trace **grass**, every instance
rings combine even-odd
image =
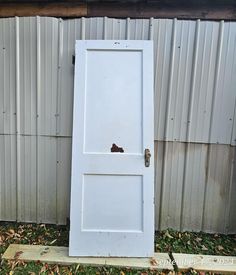
[[[155,247],[157,252],[168,252],[170,251],[179,253],[200,254],[225,255],[236,256],[236,235],[226,235],[199,233],[187,232],[181,233],[170,229],[165,231],[157,232],[155,240]],[[11,242],[12,243],[25,244],[33,244],[63,246],[68,246],[68,241],[69,229],[65,226],[27,224],[9,223],[0,223],[0,258]],[[174,274],[167,271],[160,273],[153,270],[134,270],[126,268],[102,267],[95,267],[79,265],[75,265],[67,267],[63,266],[43,264],[39,262],[37,263],[34,262],[26,263],[17,259],[13,261],[2,261],[0,267],[0,275],[11,274],[28,274],[32,275],[39,274],[89,274],[93,275],[108,274],[131,275],[138,274],[142,275],[157,274]],[[184,274],[198,274],[193,270],[191,270]]]
[[[168,229],[170,230],[159,232],[156,236],[155,240],[156,252],[168,252],[168,250],[177,253],[200,254],[216,255],[229,256],[236,256],[236,235],[209,234],[200,232],[201,233],[189,232],[185,232],[181,233],[177,231],[172,230]]]

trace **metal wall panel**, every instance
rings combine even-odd
[[[207,164],[208,168],[207,173],[207,183],[205,193],[205,204],[204,211],[203,230],[223,232],[228,231],[229,215],[230,208],[229,204],[230,188],[231,183],[230,182],[232,165],[232,161],[234,161],[234,153],[232,150],[233,147],[225,146],[210,145],[209,152],[209,160]],[[233,186],[236,182],[232,182]]]
[[[40,70],[38,73],[38,85],[40,85],[38,88],[38,94],[37,98],[38,102],[38,134],[43,135],[49,135],[56,136],[56,122],[58,115],[57,111],[58,89],[58,72],[59,74],[58,61],[59,38],[58,27],[58,19],[52,18],[37,18],[38,22],[37,28],[38,36],[37,50],[38,52],[37,61],[39,64],[38,69]]]
[[[159,19],[139,19],[83,18],[68,20],[43,17],[17,18],[0,19],[0,180],[0,220],[13,220],[33,222],[43,222],[64,224],[69,214],[71,147],[74,68],[72,61],[76,39],[150,39],[154,40],[155,98],[155,177],[156,229],[163,229],[169,227],[182,230],[188,230],[231,233],[236,232],[236,222],[235,215],[236,203],[235,148],[229,145],[236,145],[236,107],[235,103],[236,93],[236,22],[218,22]]]
[[[185,21],[162,19],[138,19],[84,18],[64,21],[60,19],[35,17],[31,18],[18,18],[19,27],[16,31],[16,19],[1,19],[1,29],[0,42],[2,46],[0,57],[2,62],[1,84],[2,88],[0,94],[1,98],[0,129],[2,133],[15,133],[15,119],[16,53],[19,53],[20,117],[20,130],[22,134],[36,134],[36,124],[38,128],[38,134],[45,135],[71,136],[72,122],[73,78],[73,66],[71,62],[76,39],[153,39],[155,48],[155,139],[160,140],[188,142],[229,144],[235,142],[234,110],[235,106],[235,86],[236,60],[235,55],[236,23],[230,22]],[[15,41],[18,35],[20,41]],[[19,49],[15,49],[17,44]]]
[[[234,232],[235,234],[236,220],[235,210],[236,208],[236,198],[235,200],[236,194],[236,186],[235,181],[236,183],[236,163],[235,159],[236,153],[236,147],[232,147],[234,148],[231,148],[232,152],[233,155],[234,153],[234,160],[232,161],[231,172],[230,177],[231,175],[230,182],[230,187],[228,191],[229,193],[229,220],[228,229],[227,227],[228,232]]]
[[[19,104],[20,126],[20,134],[29,135],[36,135],[37,129],[36,130],[37,108],[37,24],[35,18],[26,17],[16,21],[16,25],[18,25],[17,34],[19,40],[18,44],[19,49],[17,53],[18,54],[19,62],[18,66],[19,72],[19,88],[20,100]]]
[[[15,57],[16,49],[16,42],[15,25],[13,19],[2,19],[0,22],[0,134],[15,134],[15,129],[16,107],[16,99],[15,95],[16,91],[16,73],[15,75],[16,67],[16,55]]]
[[[204,144],[185,144],[185,166],[183,172],[184,176],[182,196],[182,202],[181,219],[180,228],[186,230],[194,230],[198,231],[202,229],[202,222],[204,215],[205,192],[206,183],[207,181],[206,177],[207,169],[207,155],[208,145]]]
[[[155,139],[160,140],[188,142],[231,144],[234,117],[235,97],[235,80],[233,76],[236,72],[235,50],[236,28],[236,23],[225,22],[185,21],[162,19],[153,19],[147,20],[98,18],[84,18],[78,19],[63,21],[63,55],[61,81],[63,87],[68,84],[68,90],[72,91],[73,68],[71,62],[71,56],[74,52],[74,39],[154,39],[155,91]],[[61,121],[60,125],[61,135],[71,135],[71,112],[66,112],[62,106]],[[72,110],[72,98],[70,94],[67,102],[68,106],[67,110]],[[66,130],[65,125],[70,125]]]
[[[69,20],[65,21],[61,21],[61,30],[62,34],[61,39],[62,43],[60,53],[61,51],[60,57],[61,56],[60,60],[61,64],[61,74],[59,87],[60,95],[59,99],[60,99],[58,107],[59,107],[59,113],[58,135],[63,136],[72,136],[72,126],[73,104],[73,98],[74,76],[74,67],[72,61],[72,57],[75,53],[74,51],[76,39],[81,39],[82,35],[82,29],[84,31],[84,19],[80,20],[75,20],[71,21]],[[83,24],[83,29],[81,28]]]
[[[219,32],[218,51],[217,62],[219,62],[217,69],[217,74],[215,78],[215,93],[213,103],[212,117],[210,142],[213,143],[230,144],[231,140],[231,136],[233,124],[234,108],[235,104],[236,92],[235,93],[236,81],[235,77],[236,73],[236,64],[235,60],[236,52],[236,27],[235,23],[221,23]]]
[[[235,211],[236,203],[235,156],[235,148],[228,145],[215,145],[193,144],[174,142],[156,142],[156,175],[156,229],[165,229],[169,227],[181,230],[186,230],[227,233],[235,233],[236,227]]]
[[[16,192],[17,192],[16,177],[16,137],[13,135],[0,135],[0,220],[16,220],[16,213],[17,209],[16,205],[17,201]]]
[[[236,68],[234,60],[235,38],[235,33],[236,27],[235,23],[213,22],[197,22],[170,20],[159,25],[158,33],[152,38],[156,38],[157,54],[155,90],[156,96],[155,104],[158,104],[156,117],[157,122],[155,140],[182,141],[204,143],[213,143],[230,144],[235,101],[235,90],[234,77]],[[160,31],[163,25],[169,28],[167,31]],[[160,36],[159,41],[163,41],[158,43],[158,35]],[[231,55],[231,61],[227,60]],[[167,67],[166,72],[163,70]]]
[[[17,180],[17,221],[22,221],[37,222],[37,172],[38,174],[37,167],[37,147],[36,149],[37,144],[37,140],[36,136],[21,136],[19,140],[20,144],[19,143],[20,150],[18,150],[18,154],[20,152],[19,158]]]
[[[57,195],[56,193],[57,199],[57,208],[56,206],[57,219],[56,223],[59,224],[63,224],[66,222],[66,218],[69,218],[70,193],[71,165],[71,144],[72,146],[71,138],[58,138],[57,141]]]
[[[234,122],[232,132],[231,141],[231,145],[236,146],[236,103],[235,105],[234,116],[233,120]],[[236,56],[235,58],[235,63],[236,61]]]

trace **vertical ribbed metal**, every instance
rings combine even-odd
[[[154,41],[154,69],[155,153],[155,177],[156,229],[171,227],[177,229],[216,232],[236,232],[235,206],[236,184],[235,150],[236,140],[236,22],[195,21],[162,19],[140,19],[84,18],[66,20],[44,17],[35,17],[0,19],[0,209],[0,219],[64,224],[69,213],[70,179],[74,68],[72,61],[76,39],[150,39]]]

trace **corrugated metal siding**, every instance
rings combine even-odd
[[[15,73],[16,63],[15,49],[16,45],[15,40],[16,40],[15,31],[15,27],[14,20],[10,19],[7,19],[0,21],[0,65],[0,91],[1,89],[0,98],[0,134],[15,134],[16,125],[15,124],[16,100],[15,96],[16,88],[16,77]]]
[[[235,214],[236,198],[235,157],[235,148],[228,145],[202,144],[191,144],[176,142],[156,142],[156,213],[156,226],[161,229],[170,227],[182,230],[190,230],[210,232],[235,232]]]
[[[63,51],[72,55],[74,51],[74,39],[153,39],[155,48],[155,103],[156,107],[155,112],[155,139],[173,141],[230,144],[232,140],[233,123],[235,100],[235,78],[233,77],[236,73],[235,49],[236,23],[166,20],[148,19],[142,20],[134,20],[128,19],[124,20],[105,18],[82,18],[63,22],[63,32],[64,36]],[[70,73],[74,70],[67,67],[66,75],[62,72],[62,82],[66,83],[74,76]],[[64,58],[70,62],[70,56]],[[69,133],[71,136],[71,127]]]
[[[1,220],[16,220],[16,208],[17,210],[16,192],[17,188],[16,183],[16,137],[12,135],[0,135],[0,214]]]
[[[0,191],[0,219],[24,221],[56,223],[63,224],[68,216],[69,208],[71,145],[74,67],[71,63],[76,39],[154,39],[155,93],[155,152],[156,170],[155,174],[156,198],[156,229],[171,227],[178,229],[199,230],[215,232],[236,232],[236,221],[234,213],[236,206],[236,181],[234,160],[236,140],[236,77],[236,22],[211,22],[159,19],[138,19],[84,18],[69,20],[41,17],[0,19]]]

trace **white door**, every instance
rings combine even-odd
[[[72,160],[71,215],[69,256],[114,256],[141,257],[152,256],[154,249],[154,196],[153,145],[154,141],[153,126],[153,46],[151,41],[76,41],[74,105]]]

